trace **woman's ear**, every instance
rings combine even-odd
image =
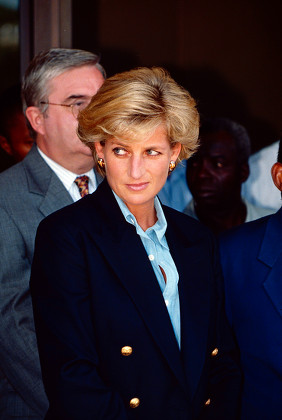
[[[176,143],[176,144],[172,146],[172,153],[171,160],[176,161],[180,153],[181,149],[181,143]]]
[[[276,187],[282,192],[282,164],[278,162],[272,166],[271,172],[273,181]]]
[[[39,109],[38,107],[32,106],[26,109],[25,113],[28,120],[35,132],[45,135],[45,130],[44,117],[42,113]]]
[[[99,159],[100,158],[104,159],[104,146],[99,142],[95,142],[94,146],[95,146],[96,153]]]

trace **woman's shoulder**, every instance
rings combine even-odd
[[[168,224],[176,228],[176,227],[184,233],[188,233],[190,237],[206,237],[213,238],[212,232],[205,226],[202,223],[188,215],[174,209],[170,207],[163,205],[164,213]]]

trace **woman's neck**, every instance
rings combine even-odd
[[[154,201],[151,203],[145,204],[141,206],[134,206],[133,208],[129,206],[128,207],[131,212],[135,217],[137,222],[141,228],[145,231],[156,223],[158,219],[154,205]]]

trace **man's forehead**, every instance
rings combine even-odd
[[[224,151],[236,152],[236,142],[231,133],[221,130],[219,131],[205,133],[200,136],[200,147],[199,152],[205,152],[205,153],[210,151],[217,152],[221,150]]]
[[[103,83],[104,79],[100,71],[93,65],[89,66],[89,65],[66,70],[62,73],[49,81],[49,96],[53,94],[58,94],[62,95],[66,98],[71,97],[75,97],[92,96],[96,93],[99,88]]]

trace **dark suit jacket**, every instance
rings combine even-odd
[[[42,419],[47,409],[48,404],[42,383],[33,318],[29,286],[30,272],[33,255],[36,230],[40,221],[49,214],[73,202],[71,197],[59,179],[42,158],[35,145],[23,161],[0,174],[0,253],[1,257],[0,270],[0,411],[0,419],[6,420],[11,417],[19,417],[23,419]]]
[[[79,420],[120,419],[188,420],[198,417],[229,420],[235,417],[239,389],[240,375],[232,354],[234,350],[233,343],[229,338],[222,310],[221,290],[216,251],[212,237],[199,223],[170,208],[164,208],[168,225],[166,237],[180,276],[179,287],[181,314],[181,353],[178,347],[161,291],[142,243],[133,226],[126,222],[106,181],[104,181],[94,194],[52,215],[40,224],[37,236],[31,279],[31,289],[44,385],[50,404],[47,419],[75,419]],[[124,356],[120,350],[125,346],[132,346],[132,355]],[[135,397],[141,399],[138,408],[130,408],[130,400]],[[212,357],[212,350],[219,348],[218,354]],[[209,397],[210,405],[204,406]]]
[[[224,235],[221,240],[221,249],[222,265],[225,279],[226,301],[226,310],[230,323],[233,328],[241,353],[241,362],[244,374],[244,381],[242,419],[247,420],[275,420],[282,419],[282,278],[282,209],[275,214],[244,225]]]

